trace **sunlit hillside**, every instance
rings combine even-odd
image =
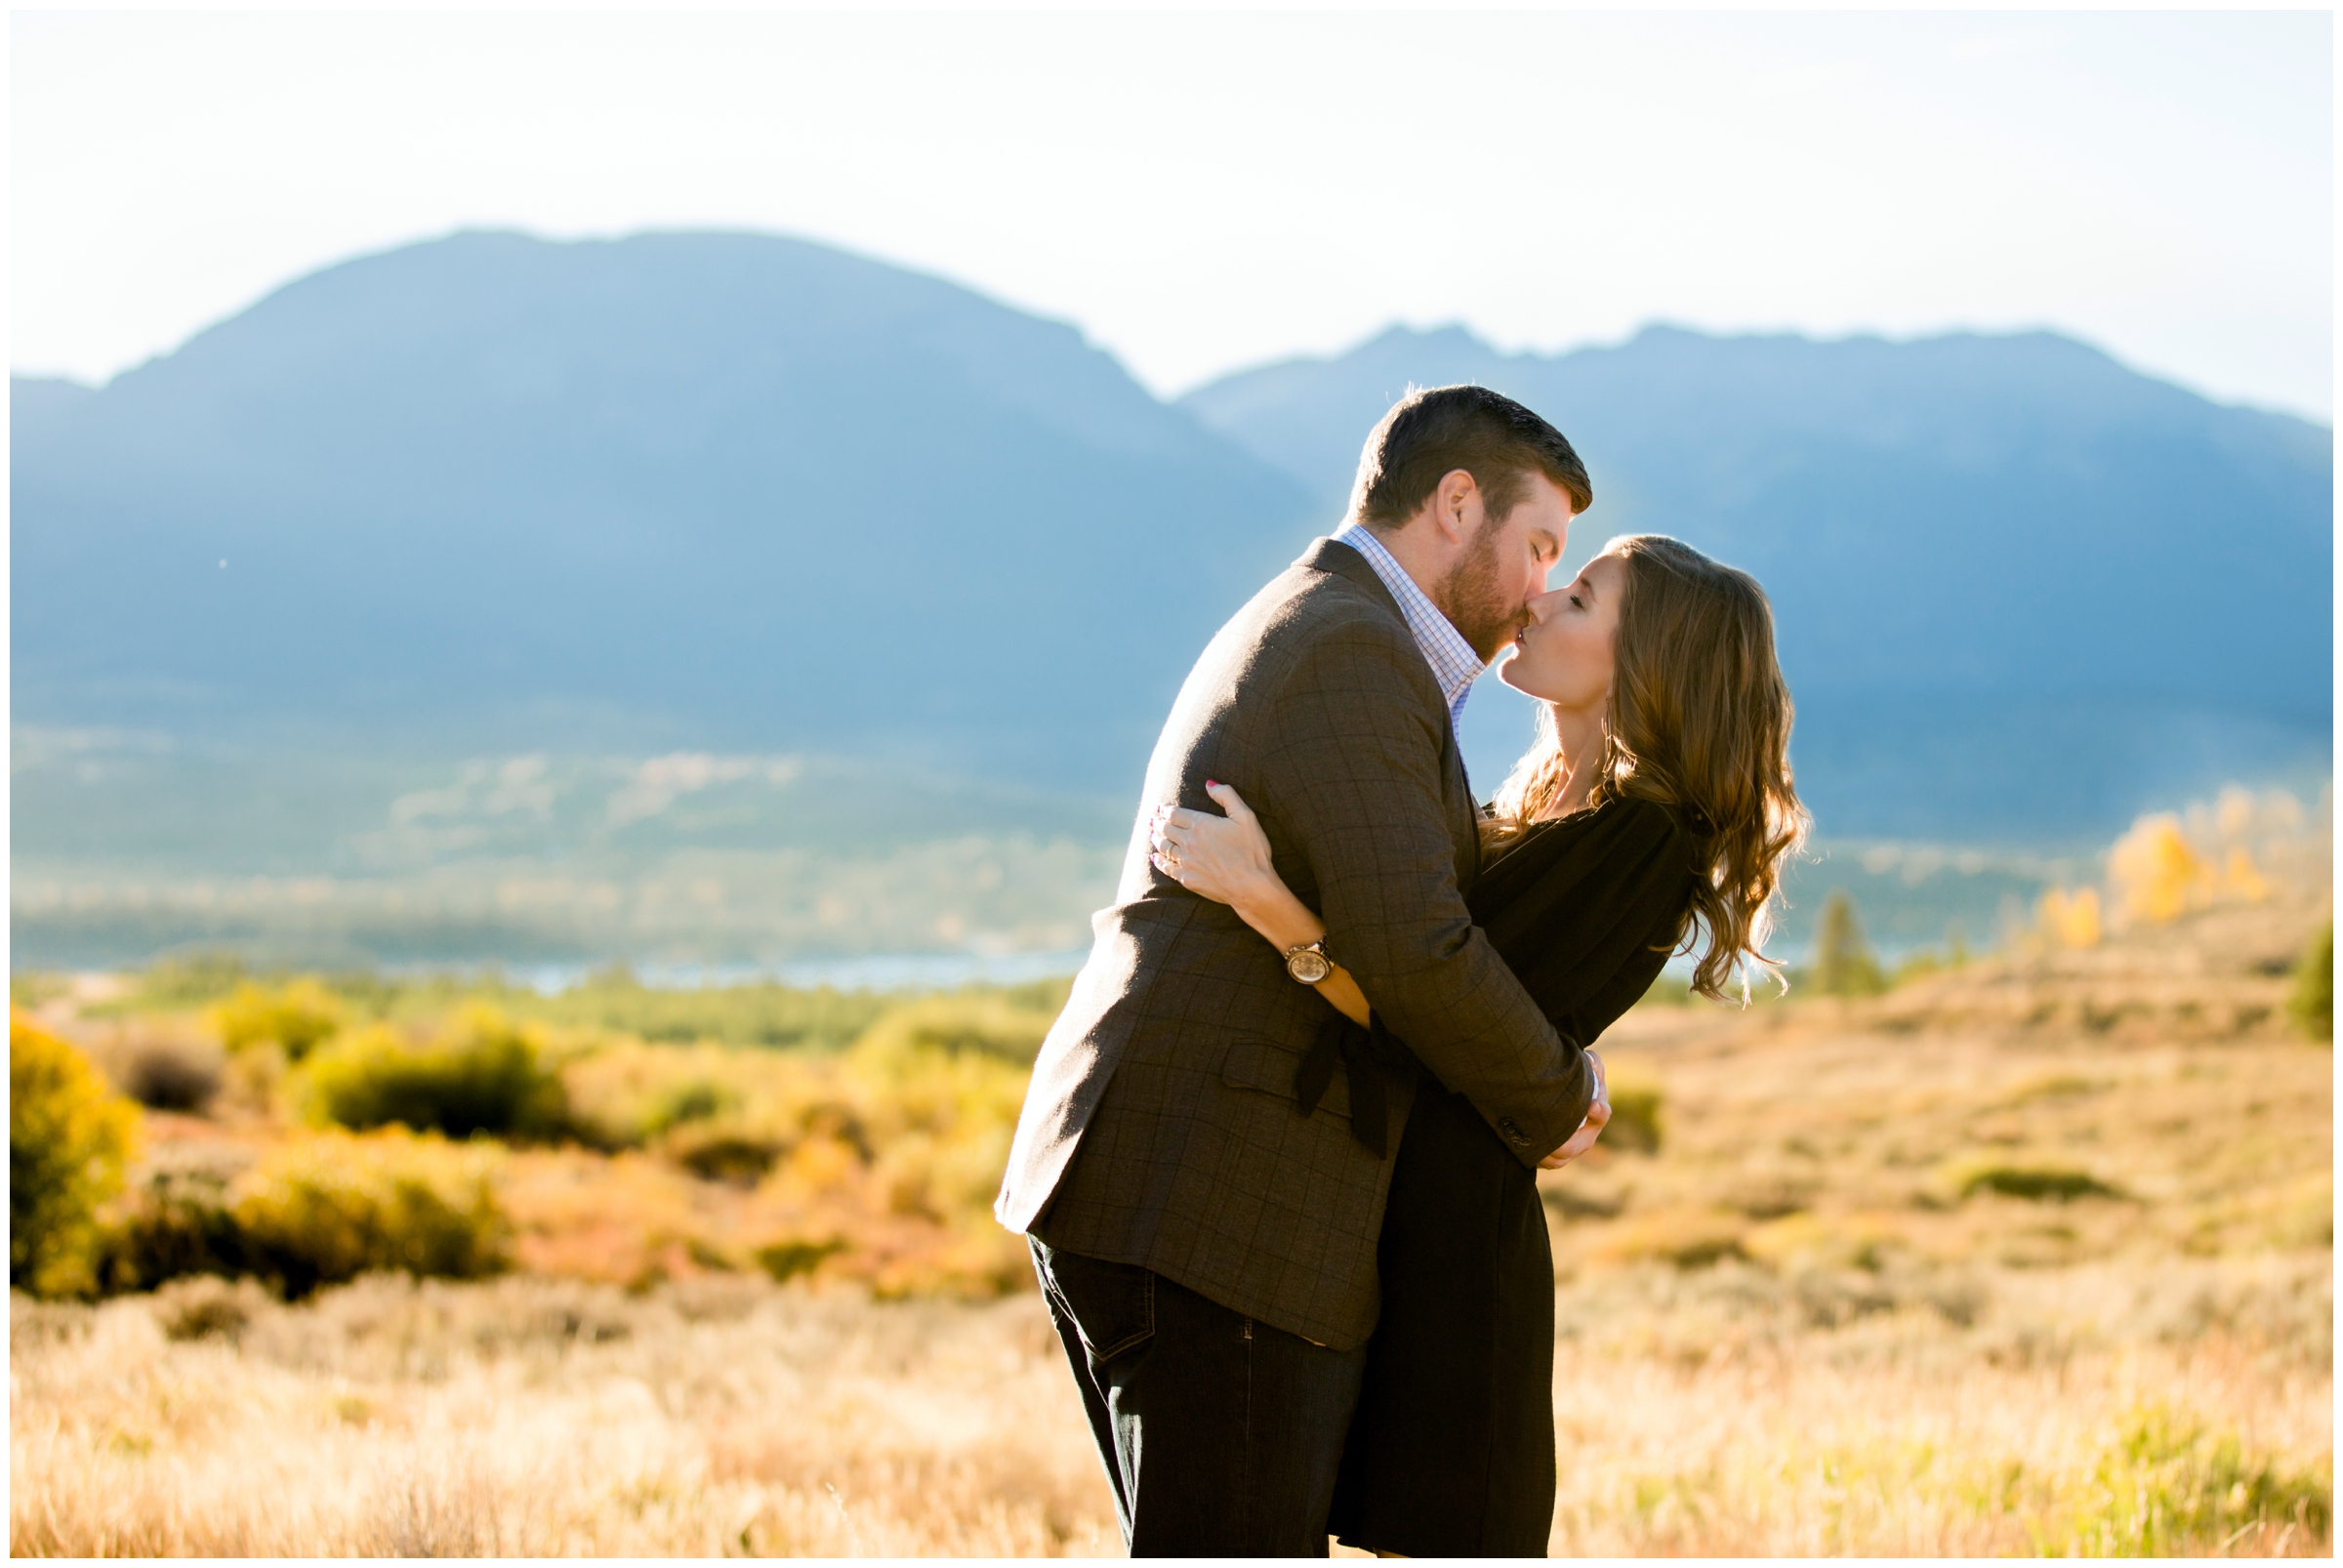
[[[1044,987],[913,999],[787,991],[650,992],[615,976],[558,997],[449,984],[300,980],[186,966],[105,983],[18,975],[20,1061],[61,1035],[146,1101],[119,1189],[50,1252],[12,1262],[12,1549],[21,1553],[1098,1553],[1118,1548],[1105,1486],[1018,1246],[984,1215],[1032,1050],[1062,993]],[[2051,889],[1994,952],[1927,973],[1821,954],[1792,996],[1739,1013],[1654,996],[1604,1040],[1622,1115],[1596,1156],[1541,1180],[1557,1252],[1559,1502],[1552,1547],[1563,1554],[2322,1554],[2332,1549],[2331,839],[2322,811],[2237,793],[2126,834],[2102,876]]]

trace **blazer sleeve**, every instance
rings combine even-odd
[[[1374,1009],[1444,1086],[1466,1096],[1522,1163],[1533,1165],[1572,1135],[1593,1095],[1591,1070],[1578,1045],[1561,1037],[1473,922],[1456,882],[1457,846],[1442,802],[1441,771],[1448,725],[1420,653],[1401,627],[1364,619],[1322,631],[1298,657],[1270,709],[1260,805],[1279,819],[1280,835],[1306,858],[1333,955],[1353,975]]]

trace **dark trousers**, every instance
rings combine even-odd
[[[1031,1244],[1046,1300],[1067,1352],[1114,1493],[1121,1531],[1132,1556],[1327,1556],[1327,1520],[1347,1429],[1358,1399],[1366,1350],[1338,1352],[1237,1313],[1142,1267],[1056,1250],[1035,1239]]]

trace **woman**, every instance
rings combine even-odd
[[[1780,860],[1802,841],[1805,823],[1785,756],[1792,707],[1776,661],[1770,607],[1755,580],[1663,535],[1615,538],[1572,584],[1538,598],[1500,680],[1543,702],[1540,733],[1485,814],[1486,861],[1467,898],[1475,920],[1562,1035],[1586,1046],[1647,990],[1672,952],[1693,955],[1692,989],[1721,1001],[1738,970],[1745,1005],[1750,966],[1774,967],[1761,951]],[[1384,1298],[1329,1526],[1347,1545],[1398,1555],[1543,1555],[1554,1505],[1552,1256],[1535,1179],[1465,1099],[1421,1074],[1397,1156],[1377,1259]],[[1325,937],[1325,926],[1276,876],[1259,824],[1233,789],[1207,785],[1226,817],[1172,809],[1156,825],[1157,867],[1198,893],[1224,902],[1281,951]],[[1360,1050],[1374,1015],[1352,977],[1337,966],[1319,989],[1357,1028],[1339,1057],[1356,1073],[1394,1054],[1385,1043]],[[1610,1112],[1600,1098],[1578,1135],[1545,1163],[1558,1166],[1591,1145]]]

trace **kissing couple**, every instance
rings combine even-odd
[[[1544,1555],[1555,1499],[1553,1264],[1536,1176],[1586,1152],[1611,1115],[1594,1041],[1682,952],[1696,992],[1721,1000],[1761,955],[1779,865],[1805,831],[1786,756],[1791,714],[1766,598],[1753,579],[1664,535],[1615,538],[1566,588],[1545,589],[1592,486],[1566,437],[1521,403],[1476,386],[1411,392],[1368,436],[1345,517],[1218,631],[1185,681],[1155,749],[1114,904],[1093,917],[1094,946],[1036,1063],[995,1214],[1028,1241],[1135,1555],[1328,1555],[1329,1537],[1387,1555]],[[1472,799],[1455,728],[1473,680],[1509,644],[1500,679],[1542,703],[1538,737],[1486,807]]]

